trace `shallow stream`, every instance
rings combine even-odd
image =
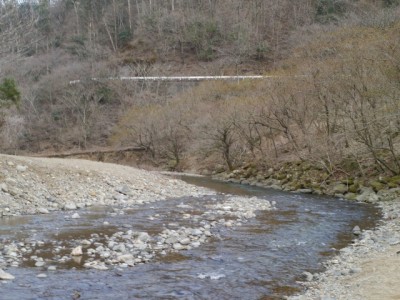
[[[188,299],[279,299],[301,290],[300,280],[304,271],[312,272],[322,271],[322,261],[352,241],[352,228],[357,225],[364,229],[373,227],[379,218],[379,210],[373,206],[326,197],[282,192],[261,188],[216,182],[206,178],[184,177],[187,182],[211,188],[220,193],[257,197],[276,202],[276,210],[259,212],[256,217],[238,227],[215,226],[213,233],[217,236],[198,248],[161,255],[149,263],[126,268],[113,268],[103,271],[82,268],[86,257],[59,264],[54,260],[57,271],[48,271],[44,268],[34,266],[28,258],[17,268],[10,268],[6,271],[17,277],[11,282],[0,282],[0,299]],[[28,241],[32,239],[44,241],[35,250],[35,255],[43,257],[49,266],[55,258],[50,246],[56,242],[70,252],[76,239],[85,239],[95,232],[100,236],[107,236],[121,230],[147,231],[150,235],[157,234],[166,228],[189,227],[200,220],[206,204],[222,201],[222,195],[197,198],[185,198],[154,202],[124,210],[96,206],[86,210],[79,210],[80,219],[70,219],[71,212],[61,212],[47,215],[0,219],[0,243],[5,244],[7,240]],[[37,278],[39,273],[45,273],[47,278]],[[186,213],[195,218],[182,218]]]

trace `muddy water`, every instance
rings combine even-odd
[[[352,238],[351,230],[356,225],[365,228],[373,227],[380,214],[373,206],[324,197],[279,192],[260,188],[221,183],[202,178],[183,178],[188,182],[212,188],[222,193],[255,196],[277,202],[277,211],[259,212],[255,218],[237,228],[215,227],[213,233],[219,236],[198,248],[158,257],[150,263],[124,269],[112,268],[107,271],[89,270],[82,268],[84,260],[58,263],[52,250],[55,243],[68,251],[76,245],[75,240],[89,238],[94,232],[105,238],[118,231],[130,229],[147,232],[153,236],[166,228],[188,227],[201,220],[201,215],[206,209],[206,205],[220,200],[222,196],[177,199],[157,202],[124,210],[102,207],[79,211],[80,219],[69,218],[72,213],[67,212],[42,216],[25,217],[0,220],[0,236],[1,240],[40,240],[44,243],[37,247],[32,255],[39,255],[47,260],[47,265],[57,265],[57,270],[52,272],[33,266],[29,259],[18,268],[10,268],[6,270],[17,278],[13,282],[0,282],[1,299],[203,299],[279,299],[301,289],[297,282],[304,271],[315,272],[322,269],[321,263],[328,257],[350,242]],[[36,278],[39,273],[46,273],[48,278]],[[196,218],[184,219],[183,214],[190,214]]]

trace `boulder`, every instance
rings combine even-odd
[[[372,181],[371,180],[370,185],[375,192],[379,192],[379,191],[384,189],[385,187],[386,186],[382,183],[378,181]]]
[[[364,187],[360,189],[361,192],[359,196],[357,196],[356,200],[359,201],[372,203],[376,203],[379,199],[378,195],[376,194],[372,188],[366,187]]]
[[[348,186],[342,183],[337,183],[339,184],[335,184],[332,188],[333,193],[336,194],[345,194],[348,190]]]
[[[391,188],[393,189],[385,190],[380,190],[377,194],[380,198],[381,200],[386,201],[392,201],[398,198],[400,198],[400,188]]]

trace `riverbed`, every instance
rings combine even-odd
[[[178,198],[144,204],[122,209],[117,207],[99,206],[79,210],[79,218],[71,218],[73,212],[59,212],[46,215],[26,216],[0,220],[0,236],[2,245],[10,241],[23,242],[31,240],[41,241],[33,251],[25,256],[19,267],[7,269],[17,278],[13,281],[1,282],[2,299],[126,299],[279,299],[301,291],[304,272],[316,273],[323,270],[323,262],[350,243],[353,238],[352,228],[357,225],[362,229],[373,228],[380,216],[379,210],[372,205],[356,203],[329,197],[289,193],[255,187],[223,183],[205,178],[183,177],[187,182],[216,190],[218,195]],[[156,255],[151,261],[131,267],[111,266],[103,271],[84,268],[86,256],[80,259],[58,262],[52,250],[55,245],[61,249],[73,249],[76,240],[89,239],[94,233],[100,237],[110,236],[119,231],[133,230],[147,233],[153,237],[166,229],[191,228],[203,223],[210,208],[226,200],[226,194],[263,199],[275,204],[276,209],[256,212],[256,216],[238,224],[226,226],[229,219],[222,215],[210,230],[213,234],[198,247],[189,250],[171,251]],[[46,265],[37,268],[31,260],[31,256],[41,256]],[[48,270],[49,265],[55,267],[53,271]],[[219,222],[223,217],[225,222]]]

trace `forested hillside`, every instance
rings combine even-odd
[[[31,153],[110,146],[141,146],[146,149],[145,162],[174,169],[232,170],[249,162],[280,162],[295,160],[311,162],[330,172],[354,170],[363,173],[372,165],[378,170],[394,175],[400,173],[399,145],[400,115],[400,10],[398,0],[301,0],[297,1],[259,0],[246,1],[232,0],[83,0],[4,1],[0,2],[0,47],[1,149],[10,153]],[[230,75],[269,74],[277,78],[262,81],[183,83],[137,82],[89,79],[122,76],[191,75]],[[82,80],[74,85],[69,82],[78,79]]]

